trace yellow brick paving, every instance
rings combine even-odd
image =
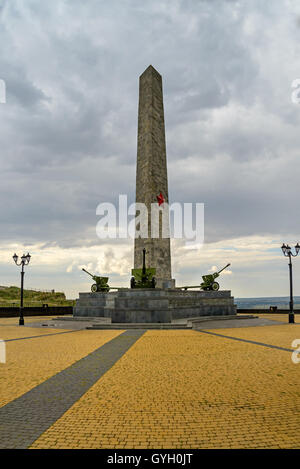
[[[45,336],[53,334],[57,334],[59,332],[63,332],[68,330],[66,329],[64,330],[60,329],[56,329],[41,327],[26,327],[14,326],[8,325],[10,326],[0,326],[0,339],[4,340],[8,340],[36,336],[41,336],[45,335]]]
[[[268,314],[257,314],[258,317],[261,318],[273,320],[287,323],[288,325],[288,314],[270,314],[266,313]],[[300,316],[299,314],[295,314],[294,316],[296,325],[297,324],[300,324]],[[256,315],[255,313],[254,315]]]
[[[223,329],[211,330],[216,333],[228,336],[242,338],[242,339],[251,340],[290,349],[293,349],[292,342],[296,339],[300,339],[300,325],[294,324],[287,324],[283,325],[270,326],[258,327],[230,328]]]
[[[36,322],[40,322],[44,320],[50,320],[58,317],[57,315],[53,316],[54,315],[50,316],[25,316],[24,319],[25,324]],[[18,326],[19,324],[19,317],[14,317],[10,318],[0,318],[0,327],[4,325],[8,326],[9,325],[14,326]],[[66,316],[66,315],[63,317],[71,317],[71,315]],[[1,330],[0,333],[1,335]]]
[[[266,348],[246,343],[228,340],[194,331],[148,331],[130,349],[100,380],[51,427],[33,443],[32,448],[300,448],[299,418],[300,404],[300,365],[292,364],[290,352]],[[265,333],[265,342],[269,340],[272,332],[269,328]]]
[[[4,326],[0,327],[0,338],[4,339],[51,334],[50,336],[38,338],[14,341],[6,343],[6,364],[0,363],[0,407],[15,399],[70,365],[92,352],[124,331],[89,331],[85,330],[62,334],[63,330],[20,327]],[[52,335],[56,333],[61,333],[57,335]]]

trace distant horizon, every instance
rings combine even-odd
[[[290,296],[286,295],[287,296],[264,296],[234,297],[236,301],[243,300],[258,300],[279,299],[285,299],[289,301]],[[64,290],[58,290],[54,288],[47,288],[49,289],[29,286],[27,288],[25,285],[24,289],[27,290],[50,292],[53,290],[56,293],[63,293],[66,295],[66,299],[71,300],[75,300],[76,298],[68,298]],[[0,289],[2,288],[6,288],[15,287],[20,288],[20,286],[18,285],[0,285]],[[300,300],[300,295],[295,295],[293,296],[294,300]]]
[[[275,298],[288,299],[288,301],[290,297],[288,296],[267,296],[265,297],[235,297],[236,300],[245,299],[255,299],[259,300],[260,299],[271,299]],[[298,295],[294,295],[293,298],[299,298],[300,300],[300,296]]]

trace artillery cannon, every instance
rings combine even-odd
[[[229,263],[219,271],[212,274],[209,274],[202,276],[203,281],[200,285],[200,288],[206,291],[210,290],[214,291],[218,291],[219,289],[219,283],[214,280],[218,277],[219,277],[220,273],[228,267],[230,266],[230,263]]]
[[[108,284],[108,281],[109,277],[104,277],[93,275],[85,269],[83,267],[82,270],[92,277],[95,283],[93,285],[92,283],[91,290],[93,292],[108,292],[110,288]]]
[[[155,288],[156,282],[155,276],[156,272],[156,268],[146,268],[145,258],[146,254],[146,250],[144,247],[143,252],[143,265],[142,269],[132,269],[132,273],[133,277],[132,277],[130,282],[131,288]]]
[[[219,271],[212,274],[208,274],[201,277],[203,281],[200,285],[200,289],[207,291],[218,291],[219,289],[219,283],[214,280],[219,276],[221,272],[231,265],[229,262],[228,264]],[[195,286],[191,286],[177,287],[178,289],[185,290],[193,288],[199,288],[199,284]]]

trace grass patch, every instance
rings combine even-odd
[[[31,290],[24,289],[23,294],[23,300],[24,306],[40,306],[44,304],[48,304],[48,306],[72,306],[75,304],[75,300],[67,300],[63,292],[45,292],[41,291]],[[20,306],[20,288],[15,286],[9,286],[11,287],[0,288],[0,307],[15,306]]]

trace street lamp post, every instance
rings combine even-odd
[[[283,244],[281,248],[284,255],[284,256],[289,258],[289,268],[290,288],[290,304],[289,319],[289,323],[293,323],[295,322],[294,318],[293,301],[293,287],[292,266],[292,257],[296,257],[300,250],[300,246],[298,242],[295,248],[295,254],[293,254],[291,247],[288,245]]]
[[[23,306],[23,296],[24,278],[24,274],[25,274],[24,270],[24,266],[29,264],[30,260],[31,257],[29,253],[26,255],[26,257],[24,253],[19,264],[18,261],[18,257],[15,253],[13,257],[13,258],[17,266],[22,266],[21,275],[21,291],[20,306],[20,310],[19,325],[24,325]]]

